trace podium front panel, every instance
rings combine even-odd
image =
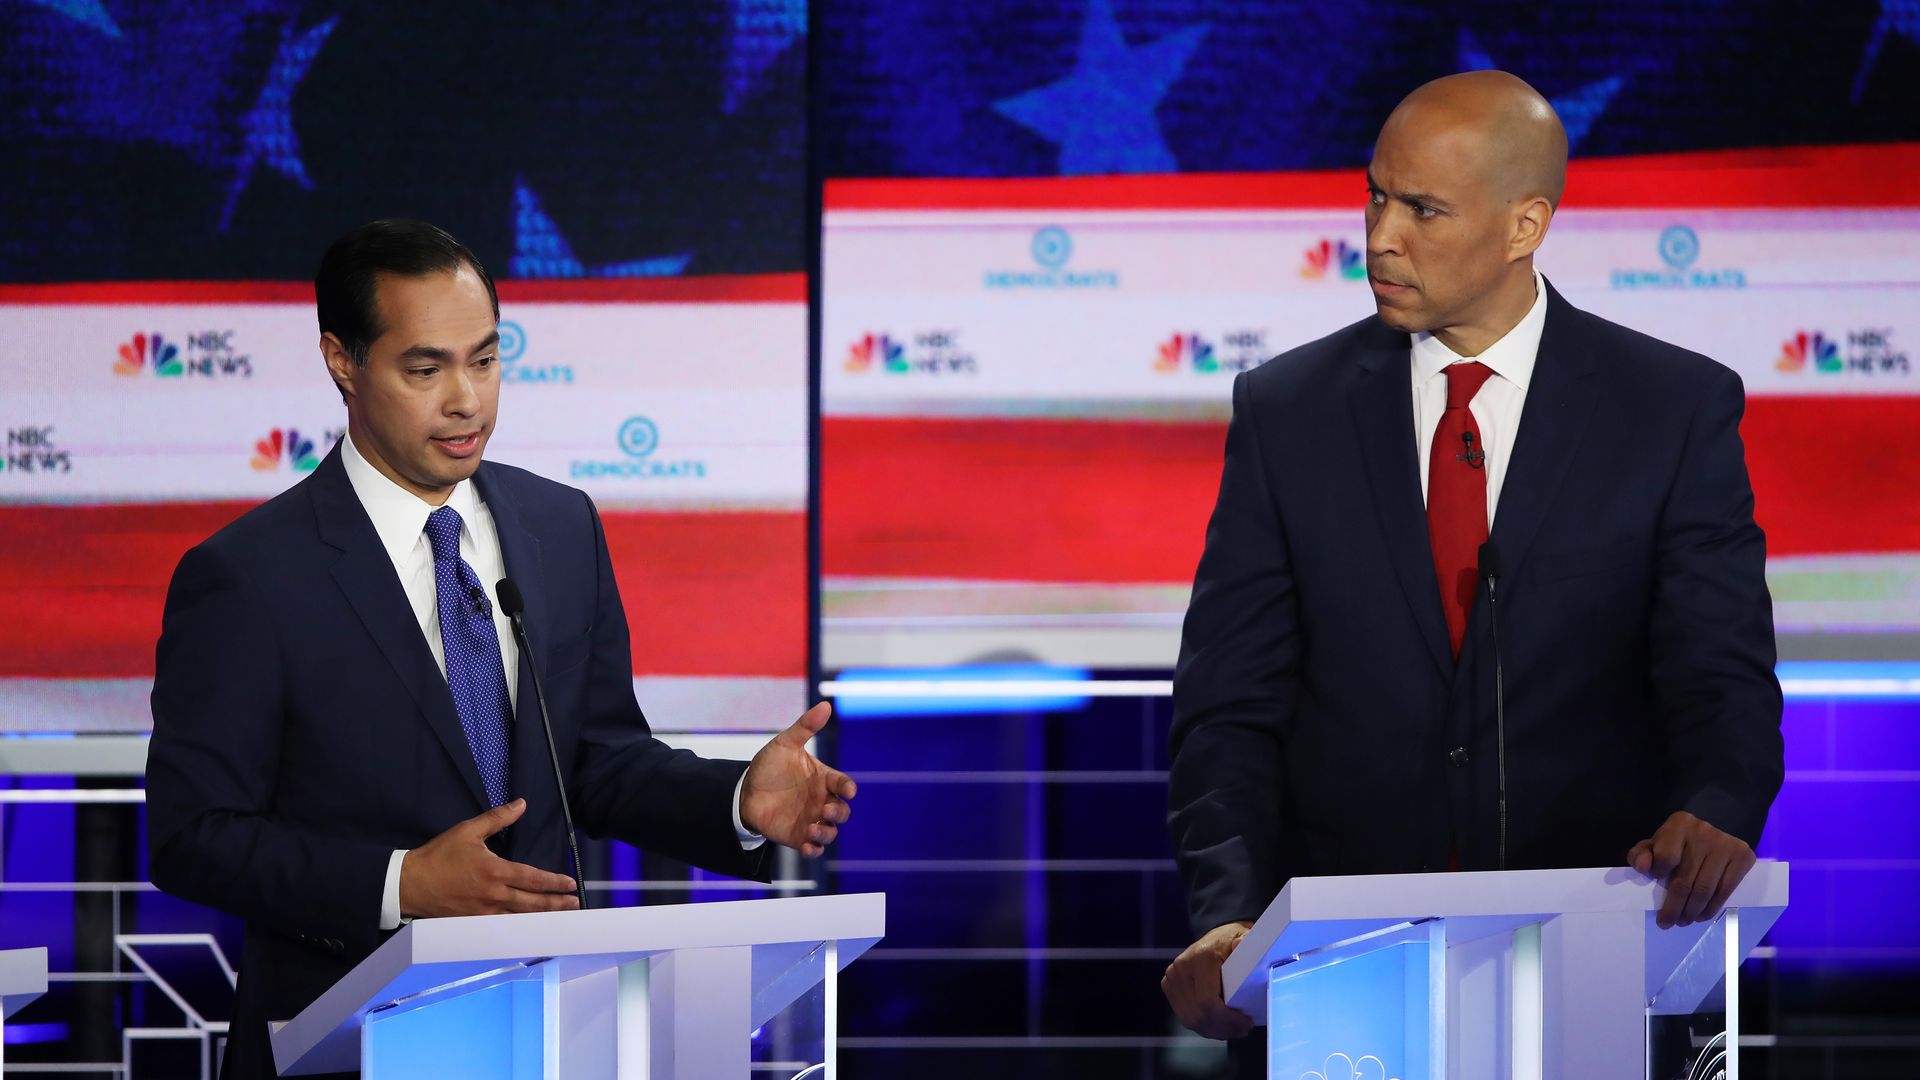
[[[1296,1080],[1441,1080],[1445,1075],[1446,988],[1444,924],[1436,920],[1340,943],[1272,965],[1269,971],[1267,1076]]]

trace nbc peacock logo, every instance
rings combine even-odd
[[[867,373],[877,366],[889,373],[901,374],[910,370],[904,355],[904,346],[884,334],[866,334],[852,343],[844,364],[844,371],[855,374]]]
[[[114,374],[121,376],[138,376],[146,366],[151,366],[155,374],[162,377],[176,377],[184,372],[179,345],[164,340],[161,334],[136,333],[127,341],[120,344],[113,368]]]
[[[320,460],[315,453],[315,443],[313,439],[303,436],[295,428],[281,429],[275,428],[266,436],[256,441],[251,466],[254,470],[264,472],[277,470],[284,461],[295,473],[313,472]]]
[[[1360,280],[1366,276],[1363,253],[1343,239],[1338,241],[1323,239],[1316,245],[1307,248],[1304,253],[1304,263],[1299,271],[1301,278],[1318,280],[1334,276],[1347,280]]]
[[[1177,372],[1189,364],[1195,372],[1210,373],[1219,370],[1219,363],[1215,356],[1214,346],[1197,333],[1187,334],[1175,333],[1168,339],[1160,343],[1154,367],[1155,371],[1169,374]]]
[[[1844,370],[1845,365],[1840,355],[1838,343],[1819,331],[1800,331],[1785,341],[1775,366],[1778,371],[1785,373],[1800,373],[1810,368],[1821,373],[1837,373]]]

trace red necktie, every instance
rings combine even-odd
[[[1478,427],[1467,405],[1494,371],[1478,362],[1460,362],[1443,369],[1448,381],[1447,404],[1434,435],[1430,458],[1427,509],[1430,542],[1453,655],[1457,660],[1477,587],[1478,549],[1489,537],[1485,452]]]

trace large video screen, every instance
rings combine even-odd
[[[630,622],[639,699],[657,727],[677,731],[784,724],[802,708],[806,670],[808,407],[804,220],[805,7],[667,0],[638,7],[352,5],[333,12],[281,1],[220,10],[182,3],[10,5],[0,10],[4,216],[0,269],[0,606],[0,731],[143,731],[166,581],[187,548],[313,470],[345,429],[345,412],[321,365],[310,281],[326,244],[348,228],[379,217],[423,217],[472,246],[501,285],[503,390],[491,457],[585,489],[600,507]]]
[[[1169,668],[1219,477],[1233,375],[1372,313],[1364,272],[1363,173],[1334,172],[984,180],[839,180],[828,184],[823,263],[822,663],[828,668],[1021,660],[1101,667]],[[1578,161],[1537,265],[1573,305],[1718,359],[1746,382],[1745,442],[1785,654],[1836,656],[1816,643],[1842,637],[1871,658],[1886,640],[1920,634],[1920,199],[1893,180],[1920,164],[1920,147],[1911,144],[1682,154]]]

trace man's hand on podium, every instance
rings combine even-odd
[[[526,808],[525,799],[518,799],[459,823],[403,857],[400,879],[400,911],[407,918],[494,914],[574,909],[578,907],[573,878],[502,859],[486,846],[485,840],[520,819]]]
[[[741,794],[740,816],[745,827],[810,858],[821,854],[850,816],[849,802],[856,794],[856,784],[850,777],[821,763],[804,749],[807,741],[824,726],[831,715],[831,705],[822,701],[768,743],[753,757],[745,776]]]
[[[1628,865],[1642,874],[1664,881],[1668,892],[1655,920],[1662,929],[1713,919],[1756,862],[1753,850],[1743,841],[1682,810],[1671,815],[1653,836],[1636,844],[1627,855]]]
[[[1225,1040],[1247,1036],[1255,1022],[1245,1014],[1225,1004],[1222,974],[1223,964],[1252,926],[1252,922],[1238,921],[1212,929],[1179,955],[1167,968],[1160,984],[1180,1023],[1206,1038]]]

